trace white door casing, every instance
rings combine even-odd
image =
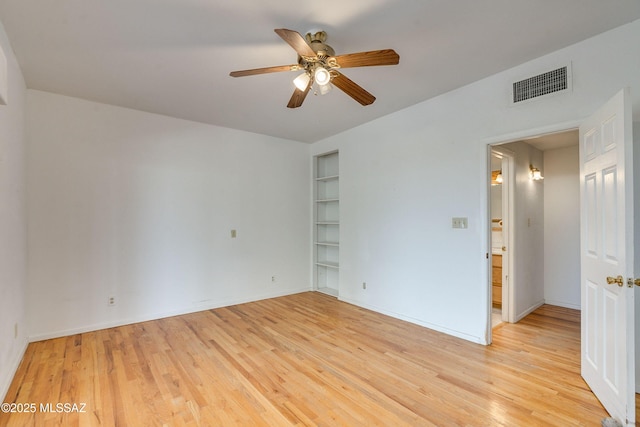
[[[633,276],[633,201],[632,122],[629,89],[620,92],[580,125],[580,131],[581,267],[581,372],[586,382],[611,416],[628,425],[635,425],[634,289],[627,286],[627,279]],[[607,277],[616,278],[622,276],[622,283],[607,284]]]
[[[504,247],[502,259],[502,321],[515,323],[515,292],[513,280],[514,251],[515,247],[514,240],[513,224],[515,176],[515,158],[513,153],[503,148],[502,154],[503,182],[502,192],[503,246]]]
[[[508,322],[515,323],[515,296],[514,285],[512,280],[513,274],[514,256],[513,249],[515,248],[513,227],[514,197],[515,169],[515,153],[505,148],[501,145],[491,146],[490,153],[501,158],[501,170],[503,177],[503,182],[501,186],[502,236],[502,245],[503,249],[502,254],[502,303],[501,314],[503,322]],[[490,280],[488,288],[492,288]],[[489,230],[493,226],[490,223]],[[491,322],[489,322],[489,328],[491,328]]]

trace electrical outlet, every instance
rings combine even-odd
[[[363,281],[362,285],[362,289],[366,289],[367,286],[365,281],[364,283]]]
[[[452,228],[465,229],[469,228],[468,227],[468,218],[464,217],[453,217],[452,220]]]
[[[111,306],[115,306],[116,302],[115,296],[110,296],[108,299],[108,305]]]
[[[271,277],[271,282],[274,283],[276,282],[276,276],[274,275],[272,276]]]
[[[237,236],[237,230],[233,229],[232,228],[230,235],[231,233],[231,238],[236,238]]]
[[[14,338],[18,339],[18,324],[17,321],[14,325]]]

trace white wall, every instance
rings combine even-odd
[[[201,124],[37,91],[28,90],[27,103],[28,264],[29,268],[27,301],[30,337],[34,340],[302,291],[310,289],[310,189],[309,147],[305,144]],[[112,308],[107,303],[109,296],[117,298]],[[237,229],[237,238],[232,240],[230,230]]]
[[[544,270],[544,298],[546,303],[580,310],[580,197],[578,144],[574,146],[549,150],[544,152]]]
[[[26,87],[2,24],[0,24],[0,46],[7,60],[8,82],[8,105],[0,105],[0,402],[3,400],[26,347],[27,341],[25,314],[26,260],[25,187],[24,182],[25,165],[24,158],[24,102]],[[18,335],[14,336],[17,324]]]
[[[640,113],[640,56],[636,53],[640,40],[640,20],[596,37],[356,128],[312,145],[313,154],[339,148],[341,159],[341,197],[340,298],[347,301],[478,342],[486,342],[489,316],[488,263],[485,255],[489,251],[487,169],[487,144],[519,139],[547,132],[572,128],[625,86],[631,87],[635,117]],[[507,103],[512,82],[554,69],[569,62],[573,65],[573,89],[571,93],[512,106]],[[469,229],[451,229],[451,218],[455,217],[468,217]],[[360,286],[363,281],[368,282],[366,291]]]

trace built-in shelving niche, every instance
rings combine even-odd
[[[319,291],[334,296],[338,296],[339,274],[339,253],[340,231],[339,198],[339,152],[333,152],[315,157],[314,226],[314,288]]]

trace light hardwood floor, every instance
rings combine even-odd
[[[36,413],[0,414],[0,425],[57,426],[197,426],[272,425],[401,426],[405,425],[436,426],[599,426],[606,413],[580,377],[580,317],[578,311],[545,305],[517,324],[504,324],[495,330],[493,346],[481,346],[350,305],[319,293],[310,292],[39,342],[30,344],[5,401],[38,405]],[[41,412],[40,405],[48,403],[86,404],[84,413]]]

